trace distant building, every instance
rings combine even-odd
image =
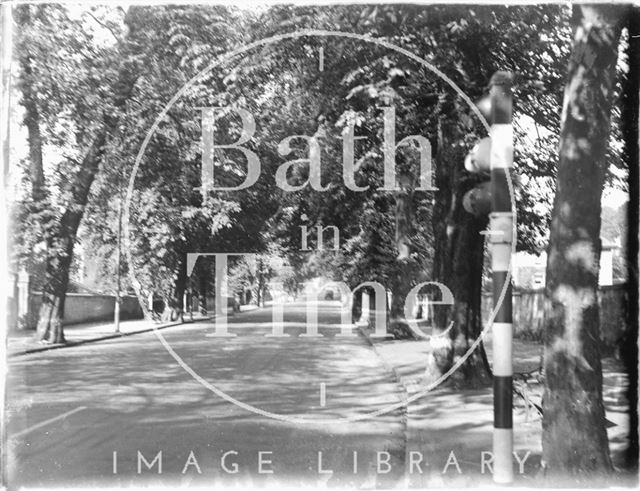
[[[530,254],[525,252],[518,252],[516,255],[513,268],[513,285],[521,289],[539,289],[544,287],[546,282],[546,271],[547,255],[545,251],[539,255]],[[599,283],[600,286],[612,285],[614,281],[613,264],[614,252],[621,247],[616,243],[602,238],[602,248],[600,260]]]
[[[599,285],[613,285],[613,259],[614,251],[620,247],[616,243],[604,240],[603,238],[602,243],[602,248],[600,260],[599,281]]]
[[[515,258],[512,277],[514,286],[523,289],[538,289],[544,287],[546,279],[546,266],[547,256],[545,252],[538,256],[524,252],[518,252]]]

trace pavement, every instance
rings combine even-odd
[[[451,450],[464,457],[458,460],[462,472],[455,478],[443,479],[436,464],[431,473],[415,473],[409,476],[409,487],[425,488],[449,486],[458,487],[476,486],[480,484],[492,485],[487,473],[482,473],[482,452],[491,451],[491,441],[487,439],[493,429],[493,399],[491,389],[466,390],[462,391],[450,388],[444,383],[423,395],[426,386],[424,381],[425,361],[430,351],[429,341],[417,340],[382,340],[369,337],[369,329],[360,328],[384,363],[392,371],[408,396],[407,431],[408,436],[406,461],[410,461],[410,452],[416,448],[427,449],[435,463],[446,463]],[[513,425],[514,429],[514,450],[523,462],[522,466],[516,461],[516,485],[534,487],[541,485],[538,471],[542,453],[541,438],[542,417],[533,405],[542,406],[542,386],[539,369],[542,361],[543,345],[532,341],[513,339],[514,384],[522,395],[514,395]],[[612,357],[603,358],[603,395],[607,419],[611,422],[608,429],[610,450],[614,466],[622,468],[628,441],[629,425],[627,392],[628,380],[622,362]],[[491,332],[484,337],[488,360],[492,359]],[[624,475],[619,485],[637,485],[637,479]]]
[[[54,349],[64,348],[87,343],[95,342],[147,332],[181,324],[179,321],[165,323],[143,319],[120,321],[119,332],[115,332],[115,322],[99,322],[70,325],[63,327],[67,343],[45,343],[35,340],[35,330],[18,330],[10,332],[7,337],[7,353],[10,357]],[[192,317],[185,315],[185,322],[202,321],[210,318],[198,314]]]
[[[197,319],[188,324],[155,326],[141,321],[121,324],[125,336],[113,336],[111,323],[65,330],[68,338],[77,342],[69,348],[26,353],[17,349],[9,360],[7,383],[7,478],[10,487],[201,486],[355,487],[365,489],[403,487],[458,487],[491,485],[491,477],[482,464],[483,454],[492,448],[492,390],[456,391],[444,385],[419,396],[420,380],[428,347],[423,341],[371,340],[361,328],[351,337],[339,337],[342,326],[337,302],[321,302],[318,306],[318,331],[323,337],[301,337],[307,325],[304,304],[287,304],[283,326],[288,337],[266,337],[272,327],[270,307],[230,316],[229,330],[235,337],[214,337],[214,319]],[[514,418],[516,452],[523,463],[515,484],[525,486],[535,483],[540,454],[541,418],[516,399]],[[624,446],[626,435],[625,378],[615,360],[604,361],[605,399],[608,418],[617,424],[609,430],[613,454]],[[516,371],[528,371],[539,364],[540,348],[537,344],[515,341]],[[528,392],[532,399],[539,397],[540,387],[531,382]]]

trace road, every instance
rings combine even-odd
[[[402,391],[364,337],[338,338],[340,318],[336,304],[324,303],[319,308],[319,331],[324,338],[300,338],[306,322],[303,304],[288,304],[285,314],[286,338],[264,337],[272,329],[270,308],[241,313],[228,319],[233,338],[212,337],[213,322],[188,324],[162,330],[162,337],[187,368],[181,366],[154,333],[13,358],[10,363],[7,386],[8,478],[9,486],[67,486],[230,485],[342,486],[389,487],[401,483],[405,473],[406,410],[401,406],[373,418],[344,422],[401,403]],[[275,420],[227,401],[204,385],[212,386],[238,401],[280,416]]]

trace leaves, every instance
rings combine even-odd
[[[201,74],[174,104],[153,133],[136,174],[130,212],[134,266],[150,287],[170,290],[186,251],[251,251],[283,256],[300,280],[319,271],[342,276],[351,283],[371,278],[390,279],[396,270],[394,195],[380,190],[383,180],[384,107],[396,107],[396,144],[406,135],[424,135],[435,149],[439,123],[455,129],[452,147],[463,151],[486,133],[465,101],[436,74],[402,54],[373,43],[339,37],[297,37],[262,46],[231,59],[206,73],[201,71],[232,50],[269,36],[306,28],[352,32],[381,38],[425,59],[455,82],[473,101],[481,97],[493,72],[502,68],[518,73],[514,96],[517,172],[524,185],[517,192],[520,249],[538,250],[544,242],[555,170],[563,82],[571,36],[567,8],[557,5],[525,6],[430,6],[398,5],[273,6],[256,11],[204,5],[136,6],[127,9],[93,6],[74,18],[65,7],[46,5],[18,7],[27,16],[16,54],[31,57],[37,77],[32,77],[44,123],[43,136],[47,149],[48,186],[52,201],[47,214],[56,216],[68,201],[68,178],[76,174],[83,153],[103,118],[119,122],[105,146],[105,155],[83,223],[82,243],[95,244],[102,263],[108,264],[117,240],[117,210],[124,197],[136,156],[155,119],[186,82]],[[246,147],[260,156],[262,173],[256,185],[237,192],[217,191],[204,202],[201,195],[201,107],[225,107],[216,117],[216,143],[235,142],[243,128],[233,109],[245,108],[255,116],[256,132]],[[290,135],[316,135],[322,146],[322,180],[330,191],[285,193],[275,185],[274,171],[287,160],[307,157],[305,145],[297,145],[286,159],[277,152],[278,143]],[[412,203],[415,225],[411,239],[416,270],[427,275],[432,268],[433,242],[432,221],[436,195],[416,191]],[[300,253],[300,226],[335,225],[340,229],[342,249],[339,253]],[[246,178],[246,160],[240,152],[220,149],[216,155],[216,183],[231,186]],[[356,184],[370,187],[362,193],[346,189],[343,179],[343,135],[352,124],[355,133],[354,158]],[[402,147],[397,150],[397,172],[417,175],[417,152]],[[621,145],[612,145],[612,161],[622,170],[626,164]],[[26,202],[22,213],[39,220],[46,218],[43,210],[29,212]],[[132,88],[123,92],[111,84],[118,79]],[[299,165],[296,178],[305,180],[308,170]],[[319,48],[324,52],[324,68],[319,70]],[[446,172],[438,163],[436,181]],[[46,234],[45,226],[34,235]]]

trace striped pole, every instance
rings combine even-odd
[[[491,113],[491,150],[490,154],[492,211],[490,215],[490,242],[492,246],[493,300],[496,305],[504,287],[511,258],[514,219],[512,211],[507,176],[513,164],[513,146],[511,76],[510,72],[495,72],[490,83]],[[513,449],[512,397],[512,290],[509,282],[505,296],[495,317],[493,327],[494,421],[493,447],[494,465],[493,479],[495,483],[507,484],[513,482],[512,455]]]

